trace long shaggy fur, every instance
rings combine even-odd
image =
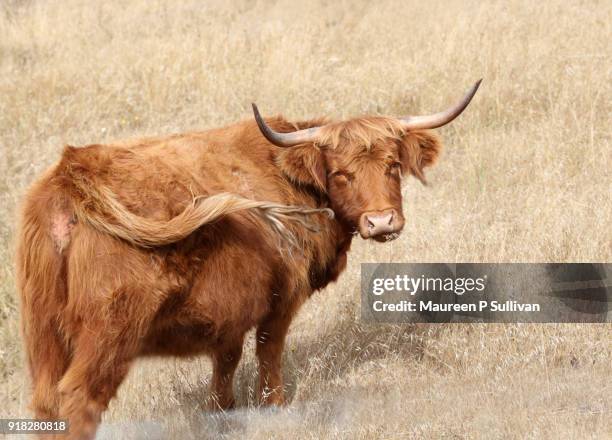
[[[283,223],[287,221],[294,221],[311,230],[316,231],[318,226],[308,221],[307,216],[314,214],[326,213],[332,219],[334,212],[326,208],[320,209],[285,205],[271,202],[251,200],[231,193],[221,193],[210,196],[196,196],[180,214],[166,221],[145,218],[134,214],[124,207],[111,189],[103,186],[97,187],[75,176],[72,182],[84,196],[84,199],[74,204],[77,219],[86,222],[98,230],[141,247],[152,247],[166,245],[182,240],[204,225],[215,222],[224,216],[243,210],[252,210],[259,214],[279,236],[283,240],[295,246],[295,238]]]
[[[404,135],[405,131],[397,118],[393,118],[382,116],[369,116],[367,117],[354,118],[350,120],[334,122],[325,125],[322,129],[318,143],[332,149],[336,149],[348,144],[354,147],[362,147],[368,150],[378,141],[386,139],[399,139]]]
[[[233,407],[232,381],[246,333],[255,327],[262,404],[284,403],[281,361],[285,337],[298,308],[313,292],[336,280],[345,267],[356,224],[362,213],[391,206],[402,221],[399,163],[405,173],[422,178],[422,169],[435,161],[440,143],[427,132],[403,133],[392,119],[376,117],[329,124],[318,145],[308,144],[282,150],[266,142],[253,121],[204,132],[78,148],[66,147],[59,162],[34,183],[26,196],[21,220],[17,256],[17,279],[21,302],[22,328],[33,388],[32,406],[37,418],[69,420],[71,438],[93,438],[103,413],[136,357],[148,355],[192,355],[204,352],[212,357],[211,407],[224,409]],[[267,121],[276,130],[285,132],[320,125],[320,120],[294,123],[278,118]],[[300,249],[289,259],[278,239]]]

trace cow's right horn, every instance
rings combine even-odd
[[[316,141],[320,131],[320,127],[315,127],[288,133],[280,133],[273,130],[267,125],[261,116],[255,103],[252,104],[255,119],[261,132],[268,141],[277,146],[282,147],[291,147],[300,144]]]

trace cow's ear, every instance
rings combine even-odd
[[[426,130],[409,131],[403,136],[400,142],[399,154],[403,172],[412,174],[424,184],[427,183],[423,172],[424,168],[433,165],[437,159],[442,146],[440,139],[433,132]]]
[[[278,156],[278,163],[282,171],[293,181],[305,185],[310,185],[325,193],[327,185],[327,175],[324,155],[320,149],[312,144],[305,144],[282,150]]]

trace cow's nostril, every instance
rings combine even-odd
[[[394,219],[394,214],[392,211],[389,216],[389,220],[388,225],[391,225]]]

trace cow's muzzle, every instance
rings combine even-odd
[[[359,232],[363,239],[373,238],[378,241],[385,242],[397,238],[404,225],[404,220],[395,209],[387,209],[383,210],[366,212],[361,215],[359,223]]]

